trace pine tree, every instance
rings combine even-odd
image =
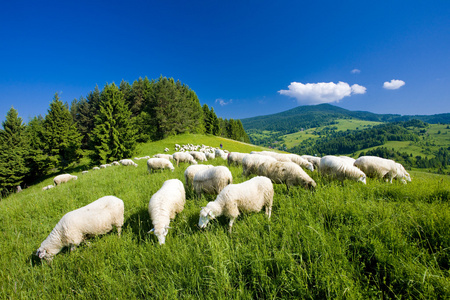
[[[65,168],[70,164],[78,160],[81,155],[80,151],[81,143],[81,135],[80,135],[69,111],[67,105],[60,101],[57,93],[56,93],[53,100],[50,104],[50,107],[44,121],[44,133],[45,147],[44,152],[49,155],[54,167],[60,167]]]
[[[99,109],[95,119],[94,128],[91,135],[93,153],[92,157],[93,163],[104,163],[132,156],[136,144],[135,139],[135,130],[130,119],[131,113],[126,104],[122,94],[114,83],[105,86],[100,96]]]
[[[39,115],[28,122],[26,129],[26,134],[29,145],[29,149],[28,154],[26,161],[29,168],[29,173],[27,174],[26,181],[29,182],[33,181],[46,174],[48,170],[52,167],[49,157],[44,151],[45,146],[44,135],[44,118],[40,115]]]
[[[202,105],[203,115],[205,129],[205,133],[208,134],[212,134],[212,130],[213,128],[210,115],[211,115],[210,110],[207,104]]]
[[[221,134],[220,129],[220,125],[219,120],[217,116],[214,111],[213,107],[211,107],[210,116],[210,120],[212,128],[212,134],[218,136]]]
[[[26,159],[28,148],[25,133],[25,126],[22,121],[22,118],[18,117],[18,112],[12,107],[8,112],[6,116],[6,120],[2,122],[3,130],[0,130],[0,190],[9,190],[22,184],[25,176],[28,171],[26,164]]]

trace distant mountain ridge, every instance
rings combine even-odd
[[[443,123],[447,124],[450,123],[450,113],[430,115],[410,115],[388,114],[377,114],[365,111],[352,111],[328,104],[318,104],[320,105],[301,106],[282,112],[274,114],[249,118],[241,119],[241,121],[245,130],[262,130],[277,131],[286,134],[296,132],[304,129],[322,126],[330,125],[337,119],[353,118],[367,121],[390,122],[407,121],[413,119],[417,119],[432,124]]]

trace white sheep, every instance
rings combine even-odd
[[[51,261],[54,255],[60,252],[65,247],[71,247],[70,250],[72,250],[84,240],[88,236],[104,234],[112,230],[114,225],[117,229],[119,237],[124,220],[124,204],[122,200],[114,196],[105,196],[85,206],[72,211],[65,214],[56,225],[45,240],[41,244],[36,254],[39,258]]]
[[[73,175],[67,174],[63,174],[56,176],[53,180],[55,186],[61,184],[61,183],[65,183],[71,180],[77,180],[78,177]]]
[[[225,160],[227,159],[228,154],[223,151],[224,150],[219,149],[215,149],[215,157],[220,157]]]
[[[185,201],[185,192],[183,184],[179,179],[171,179],[166,181],[165,181],[161,188],[152,196],[149,202],[148,207],[149,214],[152,221],[153,227],[148,233],[154,233],[157,237],[160,245],[164,244],[166,236],[169,228],[170,220],[175,218],[176,214],[180,213],[184,209]]]
[[[236,166],[242,165],[242,162],[245,155],[247,155],[247,153],[234,152],[230,152],[232,153],[229,153],[227,159],[228,165],[238,165]]]
[[[215,153],[213,152],[205,152],[206,158],[209,160],[215,159]]]
[[[314,164],[299,155],[295,154],[288,153],[290,154],[281,154],[289,158],[290,160],[291,161],[295,163],[301,167],[305,168],[312,172],[313,171],[314,171]]]
[[[243,171],[242,175],[244,176],[248,176],[251,174],[257,174],[259,166],[264,162],[269,161],[273,161],[273,162],[277,161],[275,158],[268,156],[257,154],[249,154],[245,155],[242,161]]]
[[[92,170],[100,170],[100,168],[96,166],[92,168],[94,169]]]
[[[114,161],[110,164],[114,166],[118,166],[121,164],[119,162],[115,161]]]
[[[307,189],[315,189],[316,183],[300,166],[293,162],[268,161],[261,164],[258,168],[257,174],[261,176],[265,176],[269,178],[274,182],[277,183],[285,184],[289,191],[290,186],[301,186]]]
[[[192,165],[186,168],[185,173],[184,171],[185,183],[187,187],[188,187],[192,185],[195,174],[200,171],[212,168],[215,166],[211,165],[205,165],[199,164],[197,165]]]
[[[359,181],[366,184],[366,174],[362,171],[353,165],[347,160],[336,156],[328,155],[330,156],[325,156],[321,158],[319,169],[319,172],[323,175],[334,177],[340,180],[343,180],[347,178],[352,180]]]
[[[230,219],[229,224],[229,231],[231,232],[232,225],[241,212],[258,212],[265,206],[265,212],[269,219],[270,219],[272,209],[274,192],[273,185],[269,178],[261,176],[257,176],[242,183],[228,185],[220,192],[215,201],[209,202],[206,206],[201,209],[198,226],[201,228],[205,228],[209,222],[219,216],[224,215]]]
[[[46,190],[50,189],[54,187],[54,185],[48,185],[44,187],[43,186],[42,190]]]
[[[133,161],[130,159],[123,159],[118,162],[124,166],[128,166],[132,165],[133,166],[138,167],[138,164],[137,164]]]
[[[193,185],[194,189],[198,196],[200,196],[202,192],[208,194],[218,194],[227,185],[232,183],[232,175],[230,171],[227,167],[223,166],[219,166],[210,168],[197,172],[194,177],[193,181]]]
[[[301,157],[305,159],[311,163],[312,163],[315,169],[318,169],[320,165],[320,161],[321,157],[308,155],[301,155]]]
[[[355,161],[355,159],[351,157],[347,156],[337,156],[340,158],[346,160],[351,164],[353,165]]]
[[[172,161],[173,159],[173,155],[169,154],[156,154],[152,156],[155,158],[164,158]]]
[[[395,162],[395,161],[374,156],[362,156],[355,160],[354,165],[363,171],[368,177],[373,178],[384,178],[391,183],[393,179],[397,179],[406,184],[406,181],[411,181],[411,178],[409,174],[401,164]]]
[[[163,158],[149,158],[147,161],[147,168],[149,173],[152,173],[152,170],[159,170],[168,169],[172,170],[172,173],[174,171],[174,167],[170,160]]]
[[[205,153],[198,151],[190,151],[190,153],[194,158],[195,160],[200,161],[207,161],[207,158]]]
[[[173,154],[173,158],[177,165],[178,166],[180,162],[186,162],[192,164],[197,164],[197,162],[193,157],[192,155],[186,152],[176,152]]]

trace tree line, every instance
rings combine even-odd
[[[250,142],[240,120],[218,118],[213,108],[205,104],[202,106],[195,92],[179,81],[161,76],[158,80],[139,79],[130,84],[123,80],[119,86],[107,83],[101,91],[97,86],[84,97],[73,100],[70,106],[59,99],[59,94],[55,94],[45,117],[35,116],[26,125],[13,107],[8,112],[0,130],[0,189],[4,194],[17,186],[31,183],[40,177],[72,167],[83,157],[88,157],[93,165],[131,157],[137,143],[154,141],[182,133],[211,134],[245,142]]]

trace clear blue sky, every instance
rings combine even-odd
[[[161,75],[178,79],[196,92],[202,104],[212,105],[219,117],[237,119],[280,112],[304,104],[330,103],[351,110],[362,110],[377,113],[416,114],[450,113],[450,1],[184,1],[55,1],[4,1],[0,10],[0,120],[4,120],[8,110],[13,106],[25,122],[39,114],[45,115],[56,91],[62,100],[69,103],[75,98],[84,97],[98,85],[101,90],[106,83],[127,81],[131,84],[141,76],[156,79]]]

